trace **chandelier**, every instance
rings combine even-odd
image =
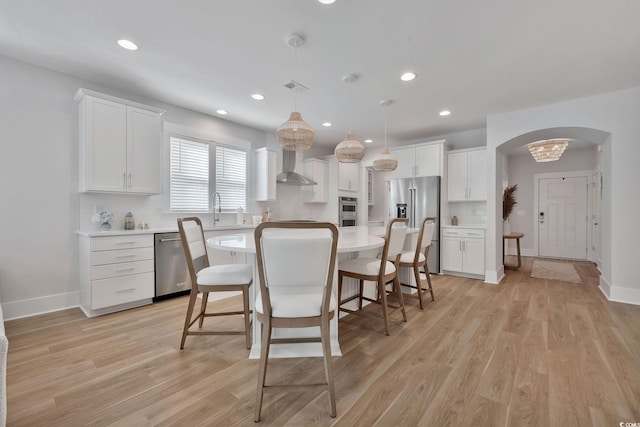
[[[562,155],[568,145],[569,141],[565,139],[548,139],[527,144],[528,149],[536,162],[549,162],[558,160]]]
[[[349,131],[343,141],[337,145],[334,152],[339,163],[355,163],[360,162],[364,155],[365,149],[363,145],[356,138],[351,132],[351,102],[349,102]],[[358,77],[354,74],[349,74],[343,77],[343,81],[350,84],[356,80]]]
[[[380,101],[380,105],[385,108],[384,133],[384,149],[376,159],[374,160],[373,165],[375,171],[386,172],[394,171],[397,167],[398,163],[397,159],[387,148],[387,115],[386,108],[393,102],[389,100],[384,100]]]
[[[301,114],[295,110],[297,109],[297,86],[303,87],[296,82],[292,81],[292,87],[294,91],[294,110],[290,115],[289,119],[278,128],[276,132],[277,141],[281,145],[283,149],[293,151],[303,151],[309,149],[313,143],[314,135],[314,130],[302,118]],[[287,41],[290,46],[295,48],[295,60],[297,69],[297,48],[304,44],[304,38],[296,34],[291,34]]]

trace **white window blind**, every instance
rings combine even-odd
[[[216,184],[215,189],[220,193],[221,205],[222,211],[235,212],[239,207],[246,211],[246,196],[247,154],[245,151],[224,146],[216,146],[216,174],[215,178]]]
[[[209,144],[201,142],[179,138],[171,137],[170,142],[170,211],[205,212],[209,211]]]

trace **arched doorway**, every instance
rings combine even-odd
[[[521,209],[516,208],[515,228],[520,228],[526,237],[523,243],[523,254],[531,256],[544,256],[575,259],[588,259],[600,265],[601,224],[601,205],[602,174],[607,172],[599,148],[610,139],[609,133],[595,129],[574,127],[556,127],[527,132],[502,143],[497,148],[497,162],[501,173],[496,177],[498,189],[517,183],[519,187],[518,199]],[[579,196],[584,198],[583,212],[575,213],[575,218],[580,218],[577,225],[579,233],[570,227],[569,220],[562,216],[562,226],[568,225],[559,232],[572,236],[574,240],[553,234],[560,231],[556,218],[552,217],[554,210],[542,205],[541,194],[551,186],[561,193],[563,188],[571,189],[580,187]],[[567,150],[559,161],[545,164],[537,164],[525,148],[526,144],[540,140],[553,138],[569,138],[576,148]],[[566,250],[571,244],[578,245],[570,250]],[[553,246],[550,242],[556,245],[561,244],[568,247]]]

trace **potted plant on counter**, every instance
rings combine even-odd
[[[514,194],[517,189],[517,183],[512,186],[507,186],[503,193],[503,234],[506,235],[512,234],[511,233],[509,218],[517,202]]]

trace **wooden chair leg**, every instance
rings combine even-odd
[[[415,281],[416,281],[417,292],[418,296],[420,309],[423,310],[424,305],[423,302],[423,295],[422,282],[420,276],[419,266],[418,266],[414,264],[413,268]]]
[[[385,327],[385,332],[387,336],[391,335],[389,334],[389,322],[387,306],[387,301],[386,284],[382,280],[378,280],[378,293],[381,300],[381,304],[384,321]]]
[[[433,302],[435,299],[432,285],[430,277],[430,273],[428,269],[428,267],[425,263],[424,270],[425,270],[426,280],[428,284],[428,289],[430,293]]]
[[[181,340],[180,349],[184,348],[185,343],[192,317],[194,307],[197,296],[198,291],[192,288],[191,292],[188,305],[183,332]]]
[[[243,286],[243,300],[244,312],[245,334],[247,350],[251,348],[251,338],[250,317],[249,294],[249,286]]]
[[[201,309],[199,323],[199,328],[202,328],[206,310],[206,308],[208,300],[208,296],[209,292],[203,292],[202,294]]]
[[[262,332],[261,353],[259,365],[258,380],[256,395],[256,402],[254,416],[254,421],[259,423],[260,419],[264,388],[267,371],[267,366],[271,335],[271,327],[270,320],[267,320],[267,325],[261,323]]]
[[[363,301],[364,282],[364,280],[360,279],[359,282],[359,294],[358,307],[360,311],[362,309]]]
[[[404,299],[402,291],[400,282],[398,276],[396,275],[393,280],[395,290],[397,294],[398,301],[401,308],[401,310],[403,317],[403,321],[407,323],[407,317],[405,308]]]
[[[325,369],[325,373],[328,386],[328,392],[330,403],[330,416],[335,418],[337,413],[336,408],[335,388],[334,386],[331,355],[330,338],[330,328],[328,319],[323,319],[321,326],[321,336]]]

